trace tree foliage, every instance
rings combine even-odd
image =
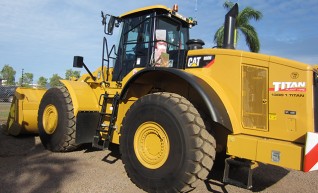
[[[65,74],[65,79],[67,80],[71,80],[69,79],[74,78],[78,79],[80,76],[80,71],[76,71],[71,69],[68,69]]]
[[[51,87],[61,86],[62,85],[59,80],[63,79],[57,74],[53,74],[51,78],[50,77],[50,82],[49,83]]]
[[[42,76],[40,77],[39,78],[37,82],[38,86],[42,88],[46,88],[47,82],[48,84],[48,79]]]
[[[260,20],[263,16],[261,12],[254,9],[250,7],[247,7],[238,13],[236,20],[235,30],[236,28],[236,38],[235,42],[237,42],[239,39],[241,33],[244,35],[246,44],[252,52],[259,52],[260,48],[260,44],[259,40],[258,35],[254,27],[250,24],[250,20],[254,19],[256,21]],[[224,26],[223,24],[216,32],[214,36],[214,41],[217,45],[218,47],[222,47],[224,34]],[[226,1],[223,6],[228,10],[230,10],[234,5],[234,3],[229,1]]]
[[[7,81],[6,84],[9,85],[15,85],[15,78],[16,72],[10,65],[6,64],[2,69],[0,73],[3,79]]]
[[[32,87],[33,81],[33,73],[31,73],[25,72],[27,73],[23,73],[23,75],[19,80],[19,84],[22,86],[28,87]]]

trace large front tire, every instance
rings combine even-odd
[[[122,154],[122,158],[127,174],[138,187],[148,192],[186,192],[195,188],[198,179],[202,180],[206,178],[213,165],[215,154],[215,138],[205,129],[205,125],[199,113],[190,102],[183,97],[179,95],[171,93],[154,93],[143,97],[133,104],[124,118],[120,141],[120,149]]]
[[[74,150],[79,146],[75,143],[76,121],[74,114],[72,101],[68,91],[64,86],[60,88],[52,88],[47,91],[44,95],[39,106],[38,117],[38,121],[39,135],[42,143],[46,149],[56,152],[66,152]]]

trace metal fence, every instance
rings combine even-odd
[[[11,103],[7,102],[0,102],[0,125],[5,124],[8,118],[9,113],[10,109]]]
[[[17,86],[4,86],[0,85],[0,102],[7,102],[11,103],[15,92],[15,88],[16,90]]]
[[[12,102],[16,87],[17,86],[4,86],[0,85],[0,125],[6,123],[10,109],[11,103]]]

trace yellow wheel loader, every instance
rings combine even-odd
[[[237,50],[233,47],[235,22],[238,11],[237,5],[226,15],[223,48],[203,48],[204,42],[198,39],[189,39],[189,29],[198,23],[192,19],[182,16],[175,7],[171,9],[161,5],[155,5],[134,10],[117,17],[102,13],[102,21],[106,35],[112,35],[115,27],[119,30],[120,37],[117,46],[108,47],[107,38],[103,42],[103,58],[102,66],[92,73],[85,64],[83,56],[75,56],[73,66],[85,68],[89,72],[76,81],[62,80],[62,87],[45,90],[17,89],[16,97],[13,102],[8,122],[8,132],[16,135],[23,131],[38,132],[44,147],[52,151],[61,152],[71,151],[84,143],[91,143],[96,148],[107,149],[110,143],[119,144],[123,163],[130,179],[140,188],[149,192],[185,192],[194,190],[197,180],[204,180],[211,171],[217,153],[226,152],[229,157],[225,161],[224,182],[252,187],[252,173],[258,162],[305,171],[315,170],[317,161],[317,143],[318,113],[317,109],[318,85],[317,69],[310,65],[277,57]],[[231,164],[249,167],[248,183],[241,183],[229,177]]]

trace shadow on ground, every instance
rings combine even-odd
[[[120,155],[119,145],[110,143],[108,150],[110,151],[105,151],[108,154],[101,160],[103,161],[110,164],[116,163],[117,161],[121,159],[121,153]],[[84,150],[84,153],[89,153],[97,151],[103,151],[103,150],[98,149],[94,147],[93,148],[91,143],[85,143],[87,144],[82,144],[79,149],[78,149],[75,151],[80,151]]]
[[[52,153],[44,149],[41,143],[36,143],[35,136],[33,135],[23,135],[18,137],[8,136],[3,133],[3,128],[0,128],[0,183],[1,191],[6,192],[60,192],[59,188],[64,179],[74,172],[73,167],[75,160],[67,158],[60,158],[56,156],[52,156]]]
[[[270,187],[278,182],[288,174],[289,170],[279,167],[270,165],[260,164],[259,163],[259,167],[254,170],[252,182],[253,182],[253,186],[250,190],[253,192],[259,192],[264,190]],[[222,159],[217,159],[214,165],[212,170],[209,175],[208,178],[205,182],[206,187],[209,192],[220,193],[220,192],[224,193],[228,192],[227,188],[227,184],[223,184],[224,162],[224,158]],[[248,168],[233,168],[230,170],[229,177],[232,179],[237,180],[245,184],[247,183],[248,173]]]

